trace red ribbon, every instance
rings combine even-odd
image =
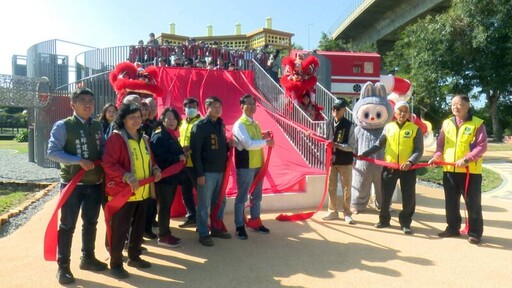
[[[266,156],[265,161],[263,165],[256,176],[251,184],[248,194],[249,200],[251,195],[258,184],[262,181],[266,174],[268,170],[269,163],[272,152],[272,147],[268,147]],[[254,219],[247,219],[244,212],[244,217],[246,225],[251,228],[256,229],[262,226],[262,223],[260,218]],[[248,208],[252,206],[252,203],[248,205],[244,208]],[[273,135],[270,131],[270,138],[273,139]]]
[[[57,255],[58,224],[58,213],[61,208],[65,203],[86,172],[86,170],[82,168],[62,190],[60,193],[58,201],[56,206],[45,231],[44,242],[44,259],[47,261],[56,261]],[[94,162],[95,166],[100,164],[101,161],[98,160]]]
[[[327,189],[328,177],[325,177],[324,188],[323,194],[320,202],[318,206],[315,211],[307,212],[296,213],[291,215],[281,214],[276,217],[276,220],[281,221],[301,221],[306,220],[312,217],[316,213],[322,209],[325,199],[327,193]],[[330,170],[329,169],[332,155],[333,142],[329,141],[326,145],[326,171]]]
[[[381,160],[366,157],[358,156],[357,158],[360,160],[366,161],[377,165],[390,168],[400,170],[400,165],[396,163],[391,163]],[[464,200],[466,201],[467,194],[469,183],[470,174],[468,165],[465,167],[466,173],[466,178],[464,192]],[[465,228],[460,229],[460,233],[467,234],[469,230],[469,223],[466,212],[466,208],[464,208],[464,214],[466,219],[465,222]],[[434,160],[433,165],[444,166],[453,166],[457,165],[453,162],[435,161]],[[431,166],[427,163],[419,163],[414,165],[409,169],[416,169]]]
[[[128,187],[116,195],[110,200],[106,204],[104,209],[105,219],[107,231],[107,236],[109,247],[111,246],[111,220],[113,216],[128,200],[133,194],[130,187]],[[165,178],[178,173],[185,167],[185,163],[181,161],[170,166],[163,170],[161,174],[161,178]],[[140,187],[141,187],[154,181],[155,175],[138,181]]]
[[[45,231],[44,242],[44,259],[47,261],[56,261],[57,255],[58,231],[58,213],[78,184],[87,170],[81,169],[64,188],[61,192],[56,206]],[[105,205],[105,215],[108,239],[108,240],[110,246],[111,232],[110,221],[113,214],[117,212],[132,195],[130,188],[125,189]],[[165,169],[162,173],[162,178],[164,178],[177,173],[183,169],[185,163],[179,162]],[[139,181],[139,185],[142,186],[154,181],[154,176]],[[102,162],[98,160],[93,163],[97,166]]]
[[[222,219],[218,219],[218,212],[224,200],[226,193],[227,187],[229,180],[229,173],[231,170],[233,164],[232,159],[234,148],[231,148],[228,153],[228,159],[224,173],[220,190],[220,194],[217,202],[215,206],[210,213],[210,221],[212,227],[218,230],[222,231],[227,232],[227,229]]]

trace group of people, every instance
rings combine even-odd
[[[262,179],[257,177],[265,162],[263,147],[273,147],[274,141],[269,133],[263,133],[253,117],[256,110],[255,98],[248,94],[240,98],[241,118],[233,125],[233,139],[227,139],[222,114],[222,102],[218,97],[212,96],[206,99],[204,105],[206,112],[204,117],[197,112],[200,104],[196,98],[187,98],[183,104],[185,118],[174,108],[165,108],[156,121],[156,107],[152,98],[143,99],[136,93],[127,95],[118,109],[112,104],[105,105],[99,120],[93,119],[94,93],[85,87],[73,92],[70,97],[70,104],[74,115],[54,123],[49,140],[48,158],[61,164],[61,192],[67,186],[79,171],[83,169],[85,173],[61,209],[57,246],[58,280],[61,285],[75,282],[70,266],[72,238],[80,210],[82,221],[82,254],[79,267],[83,270],[100,271],[107,269],[108,265],[98,260],[95,255],[96,228],[102,204],[108,220],[106,243],[109,252],[111,274],[118,279],[128,278],[130,274],[124,267],[122,251],[127,250],[128,266],[143,269],[151,267],[151,263],[141,258],[143,238],[157,239],[157,244],[175,248],[181,244],[181,239],[172,234],[170,228],[171,207],[180,185],[187,214],[185,221],[179,228],[197,228],[199,242],[205,246],[214,246],[213,237],[228,239],[232,237],[222,222],[226,200],[221,188],[230,152],[234,150],[238,192],[235,202],[235,215],[236,237],[242,240],[247,239],[246,224],[258,233],[266,234],[270,232],[261,222],[260,211],[262,196]],[[151,235],[153,221],[158,214],[158,237]],[[250,198],[250,219],[246,219],[244,208]],[[140,181],[151,177],[153,181],[146,184]],[[193,191],[195,187],[197,191],[197,203]]]
[[[410,110],[407,102],[396,102],[393,111],[393,120],[385,125],[380,137],[365,151],[357,151],[357,137],[354,132],[355,124],[343,117],[348,103],[344,98],[338,98],[332,107],[332,118],[326,122],[326,138],[333,142],[332,160],[328,173],[328,191],[329,195],[328,212],[323,219],[327,221],[339,219],[339,212],[343,213],[346,223],[355,224],[351,214],[362,212],[353,199],[359,196],[357,187],[353,187],[352,175],[358,168],[354,165],[354,161],[371,161],[370,156],[383,150],[385,155],[381,158],[390,166],[383,167],[380,173],[381,184],[376,189],[375,194],[380,194],[378,206],[379,220],[374,226],[379,229],[390,227],[391,216],[390,211],[391,201],[398,180],[400,180],[402,199],[402,209],[398,216],[398,221],[404,234],[413,234],[411,226],[416,204],[416,166],[423,154],[423,142],[421,129],[409,120]],[[470,102],[467,95],[454,95],[451,101],[451,110],[454,115],[444,121],[438,137],[435,154],[427,163],[432,166],[443,165],[443,182],[447,228],[438,234],[439,237],[456,237],[461,235],[461,227],[460,200],[462,196],[465,201],[468,213],[467,229],[468,243],[479,244],[483,233],[483,222],[481,200],[482,168],[483,156],[487,148],[487,136],[483,120],[473,115],[470,110]],[[338,206],[338,174],[342,180],[343,204]]]
[[[258,62],[260,66],[267,70],[274,80],[279,83],[277,74],[281,65],[279,55],[279,50],[275,50],[271,55],[268,45],[259,49],[235,49],[231,48],[226,45],[222,46],[217,41],[210,44],[203,41],[197,41],[192,37],[180,45],[173,45],[166,39],[162,44],[156,39],[154,33],[150,33],[148,41],[139,40],[137,45],[131,45],[127,60],[133,63],[137,62],[141,63],[152,64],[159,66],[188,67],[204,68],[217,67],[227,70],[231,69],[236,69],[242,62],[254,59]],[[222,66],[218,64],[220,59],[222,62]]]

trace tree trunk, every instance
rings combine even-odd
[[[493,137],[496,140],[501,140],[502,138],[501,127],[499,122],[498,111],[498,104],[500,96],[500,92],[496,90],[491,90],[487,95],[487,100],[489,104],[490,110],[490,115],[492,123]]]

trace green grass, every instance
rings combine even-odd
[[[4,149],[15,150],[18,152],[16,153],[27,153],[28,151],[28,143],[26,142],[21,143],[17,142],[14,140],[0,140],[0,149]]]
[[[0,190],[0,215],[8,211],[8,210],[17,206],[25,201],[31,193],[32,192],[16,191],[4,190]]]
[[[512,144],[494,143],[488,143],[487,150],[488,151],[512,151]]]
[[[482,191],[487,192],[492,190],[500,186],[503,180],[500,175],[493,171],[484,167],[483,166],[482,179]],[[441,166],[433,168],[421,168],[417,170],[418,179],[425,181],[434,183],[442,185],[443,171]]]

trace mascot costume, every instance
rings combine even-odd
[[[122,104],[124,97],[130,94],[136,94],[143,98],[157,98],[162,96],[164,90],[158,85],[159,73],[158,67],[150,66],[145,69],[141,67],[139,63],[123,62],[118,64],[114,70],[109,75],[110,82],[117,95],[116,104],[117,108]]]
[[[354,132],[356,140],[355,154],[365,151],[375,144],[382,133],[384,127],[390,120],[393,115],[391,105],[387,99],[386,87],[381,83],[374,84],[369,82],[363,87],[360,98],[355,105],[353,109],[353,119],[356,125]],[[351,211],[356,214],[363,210],[368,204],[371,194],[371,187],[373,183],[376,196],[375,205],[377,209],[380,205],[382,197],[381,192],[381,175],[382,167],[362,160],[357,160],[353,172]],[[382,150],[371,157],[376,159],[383,160],[384,153]]]
[[[408,102],[412,97],[412,85],[410,81],[406,79],[392,75],[381,75],[380,80],[384,85],[389,93],[387,98],[391,105],[394,110],[395,103],[402,101]],[[436,141],[432,129],[432,125],[430,122],[423,120],[411,111],[409,118],[410,121],[419,127],[423,135],[424,143],[424,149],[431,150],[435,150]]]
[[[290,56],[284,57],[282,61],[283,70],[283,75],[281,76],[280,83],[285,91],[285,95],[293,104],[302,103],[303,97],[304,95],[308,95],[314,108],[316,111],[315,113],[319,114],[324,109],[315,102],[315,86],[317,82],[316,74],[319,66],[319,62],[317,58],[311,55],[304,59],[302,54],[298,54],[295,59]]]

